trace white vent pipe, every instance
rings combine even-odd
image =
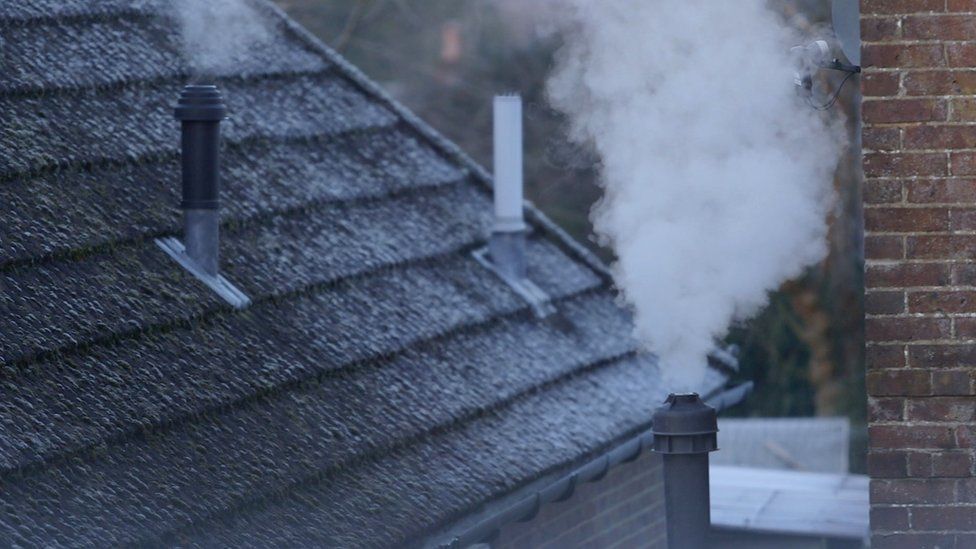
[[[506,276],[516,280],[526,278],[525,241],[526,226],[524,220],[522,104],[519,95],[501,95],[494,97],[494,224],[489,246],[491,259],[497,269]]]

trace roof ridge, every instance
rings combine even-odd
[[[491,406],[472,408],[447,421],[439,423],[390,444],[375,445],[372,453],[361,452],[317,472],[281,485],[272,491],[263,492],[252,498],[244,498],[236,504],[218,510],[189,523],[185,526],[165,531],[151,538],[142,538],[138,544],[147,543],[152,539],[163,539],[179,531],[193,528],[196,524],[209,522],[234,513],[239,513],[248,506],[268,505],[294,492],[297,487],[325,481],[336,473],[353,465],[372,462],[383,457],[445,435],[490,416],[499,411],[531,398],[539,393],[638,356],[637,351],[630,351],[588,363],[516,392],[493,402]],[[446,524],[457,518],[453,515],[442,520],[441,524]],[[254,507],[246,511],[255,511]]]
[[[455,144],[406,108],[370,79],[361,71],[307,30],[294,21],[279,7],[270,0],[255,0],[257,6],[279,18],[282,22],[286,31],[290,31],[327,60],[344,76],[373,99],[378,101],[388,108],[436,149],[450,159],[471,171],[488,192],[493,188],[493,178],[485,169]],[[612,272],[598,257],[574,239],[530,202],[525,200],[528,220],[538,225],[565,251],[572,257],[582,262],[599,275],[607,285],[613,286]]]
[[[411,341],[393,352],[379,352],[369,357],[354,360],[334,368],[314,371],[305,376],[277,384],[271,387],[258,390],[245,396],[157,422],[139,423],[114,434],[97,439],[63,452],[49,455],[17,467],[0,468],[0,479],[28,476],[55,464],[62,462],[100,447],[120,444],[151,430],[154,436],[163,431],[174,429],[204,416],[226,414],[261,399],[283,397],[291,391],[313,381],[320,382],[325,379],[347,375],[357,369],[365,367],[380,367],[406,353],[427,347],[461,334],[470,334],[489,329],[500,322],[531,314],[531,306],[525,303],[512,310],[478,320],[454,326],[447,330]],[[554,300],[561,303],[584,298],[599,291],[593,287],[559,297]],[[435,263],[452,252],[423,259],[428,263]],[[212,315],[199,321],[198,326],[214,320]],[[637,348],[624,355],[637,353]],[[367,272],[373,274],[376,270]]]

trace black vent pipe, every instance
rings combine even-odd
[[[205,273],[211,276],[218,275],[219,251],[219,198],[220,176],[219,154],[220,140],[220,123],[226,116],[226,107],[220,91],[214,85],[189,85],[184,87],[175,110],[175,116],[182,124],[182,197],[181,208],[184,212],[184,244],[187,256]]]
[[[696,393],[678,394],[671,393],[661,408],[654,413],[652,421],[653,435],[653,451],[663,454],[663,466],[668,545],[670,549],[705,549],[708,545],[708,536],[710,528],[710,504],[708,454],[717,449],[717,414],[715,409],[704,403]]]

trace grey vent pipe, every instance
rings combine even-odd
[[[220,176],[219,152],[220,140],[220,123],[226,116],[226,107],[220,91],[214,85],[189,85],[184,87],[175,110],[175,118],[181,122],[182,132],[182,197],[181,208],[184,213],[184,244],[187,256],[207,275],[217,276],[219,261],[219,198]]]
[[[662,407],[655,411],[652,421],[653,435],[653,451],[663,455],[663,466],[668,547],[672,549],[704,549],[708,547],[708,535],[710,530],[709,453],[717,449],[717,414],[715,409],[704,403],[696,393],[678,394],[671,393]]]

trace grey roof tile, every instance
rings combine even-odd
[[[109,451],[94,447],[83,459],[62,460],[42,472],[26,471],[5,498],[17,509],[7,520],[35,521],[42,529],[73,530],[103,529],[134,537],[112,539],[120,543],[190,523],[196,517],[224,509],[246,507],[251,498],[285,489],[297,480],[341,469],[354,469],[357,462],[377,458],[409,439],[448,429],[454,424],[490,414],[501,404],[525,398],[539,386],[566,382],[595,361],[625,356],[634,349],[625,342],[611,346],[597,341],[611,329],[625,327],[627,320],[606,296],[583,296],[564,302],[563,307],[600,311],[608,324],[579,325],[568,315],[563,324],[534,322],[529,314],[520,314],[503,323],[493,323],[466,330],[438,345],[420,345],[352,367],[323,371],[328,365],[306,365],[321,372],[287,391],[270,392],[218,414],[199,410],[197,418],[167,430],[152,431],[126,440]],[[226,367],[242,371],[279,358],[282,365],[295,359],[290,353],[291,346],[253,346],[262,352],[248,360],[242,354],[210,363],[211,368]],[[94,477],[100,489],[83,497],[85,504],[65,515],[44,494],[59,494]],[[115,397],[130,401],[135,395],[124,392],[147,393],[143,386],[124,382],[99,392],[116,391]],[[242,339],[265,337],[258,321],[243,326]],[[222,376],[229,383],[240,382],[242,376],[223,371]],[[419,398],[428,404],[421,410],[412,409]],[[120,510],[111,516],[100,511],[105,508]],[[78,407],[76,403],[63,403],[65,411]],[[158,509],[149,517],[136,511]],[[93,409],[90,401],[82,409]]]
[[[148,157],[177,153],[179,129],[171,113],[183,81],[179,79],[118,89],[85,88],[67,93],[31,96],[0,96],[0,111],[18,114],[10,118],[0,138],[0,180],[57,169],[72,171],[89,164],[107,161],[142,162]],[[225,135],[230,144],[260,137],[291,139],[333,135],[352,130],[393,125],[397,119],[385,107],[370,101],[350,83],[332,71],[295,75],[274,75],[261,78],[219,82],[227,99],[230,119],[225,123]]]
[[[22,24],[37,21],[55,21],[76,18],[85,20],[94,18],[115,17],[122,15],[149,13],[157,9],[157,0],[19,0],[15,2],[5,2],[0,5],[0,22],[7,25]]]
[[[231,147],[224,156],[223,193],[223,220],[236,223],[325,202],[381,197],[415,188],[434,186],[460,181],[465,173],[402,129],[383,128],[377,131],[354,130],[329,137],[300,140],[262,139]],[[79,171],[57,171],[0,184],[0,262],[0,266],[51,255],[64,255],[76,250],[88,250],[114,242],[135,240],[175,232],[179,229],[179,162],[175,154],[136,163],[102,165]]]
[[[518,398],[505,407],[485,413],[455,429],[439,431],[421,444],[406,445],[347,469],[331,470],[307,479],[242,510],[233,509],[220,514],[217,521],[182,529],[165,539],[186,546],[235,545],[399,547],[417,541],[448,512],[455,515],[514,488],[525,478],[533,478],[551,470],[553,462],[569,460],[600,450],[607,433],[633,433],[648,426],[647,417],[664,396],[653,364],[633,358],[605,363],[580,376],[565,378],[541,391]],[[372,533],[364,543],[363,531]]]
[[[526,310],[527,305],[467,254],[450,252],[397,268],[375,269],[313,287],[304,287],[294,295],[262,300],[250,310],[236,315],[219,315],[202,322],[158,328],[146,327],[148,334],[78,353],[59,353],[23,372],[13,371],[0,393],[9,391],[2,410],[22,419],[32,418],[0,441],[0,470],[26,467],[39,456],[45,459],[98,440],[98,433],[105,435],[201,412],[201,408],[247,397],[249,391],[271,391],[283,384],[294,383],[323,371],[395,354],[400,349]],[[556,280],[540,279],[556,299],[597,289],[599,282],[591,273],[570,271]],[[542,257],[565,262],[549,243],[536,240],[531,248],[539,253],[530,267],[534,272]],[[594,348],[620,346],[616,340],[583,342]],[[160,385],[156,375],[175,376],[175,386]],[[82,404],[65,398],[68,390],[83,400]],[[41,401],[58,411],[46,413]],[[60,421],[49,423],[43,418],[57,416]],[[97,404],[88,400],[107,393]],[[132,370],[133,363],[150,370]],[[548,349],[552,354],[563,355],[562,350]],[[104,417],[91,417],[92,408]],[[118,394],[120,384],[128,394]],[[194,386],[195,377],[206,376]],[[119,411],[108,413],[114,404]]]
[[[176,20],[162,26],[148,11],[132,10],[126,15],[109,19],[63,22],[55,20],[45,24],[0,27],[0,42],[4,45],[5,59],[18,61],[4,64],[0,77],[0,92],[22,94],[49,94],[58,90],[88,87],[127,86],[147,81],[170,80],[187,76],[193,72],[182,51],[182,40]],[[234,61],[232,72],[224,70],[217,74],[237,78],[258,77],[267,73],[272,66],[274,73],[318,72],[327,68],[329,63],[306,48],[297,38],[279,30],[272,41]]]
[[[0,4],[0,36],[6,46],[0,81],[0,111],[10,114],[0,135],[0,501],[0,545],[300,545],[382,546],[406,542],[546,473],[567,468],[646,425],[661,388],[653,358],[637,353],[627,312],[615,304],[605,269],[530,209],[529,275],[555,302],[557,315],[538,320],[524,300],[472,257],[491,230],[491,201],[484,172],[379,92],[357,72],[269,9],[274,39],[219,80],[232,114],[225,125],[222,272],[254,300],[249,308],[235,312],[159,250],[152,238],[179,233],[177,129],[170,110],[189,71],[179,53],[166,1],[33,0]],[[718,387],[725,377],[713,370],[705,388]]]

